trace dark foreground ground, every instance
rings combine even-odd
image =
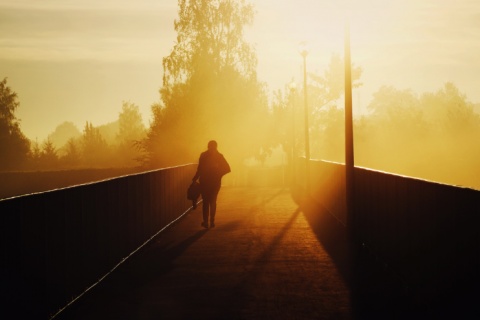
[[[297,204],[287,189],[265,189],[225,188],[220,191],[216,227],[206,230],[201,227],[201,208],[197,208],[129,259],[99,284],[58,315],[54,319],[440,319],[468,319],[479,315],[474,306],[478,303],[470,295],[459,293],[456,300],[413,302],[408,296],[404,286],[381,262],[364,250],[353,254],[347,243],[344,227],[327,214],[307,203]]]

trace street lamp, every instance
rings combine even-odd
[[[351,70],[350,36],[350,29],[348,21],[345,26],[345,40],[344,51],[345,57],[344,61],[345,65],[345,152],[346,196],[347,218],[347,227],[349,236],[353,238],[355,236],[354,217],[355,219],[354,206],[354,150],[353,127],[352,87]]]
[[[308,47],[306,41],[300,43],[299,47],[299,51],[303,59],[303,66],[304,88],[304,99],[305,133],[305,146],[306,168],[306,190],[308,195],[309,189],[309,167],[310,153],[309,136],[308,113],[307,89],[307,83],[306,62],[306,58],[308,54]]]
[[[291,183],[295,184],[295,161],[296,153],[295,122],[295,108],[296,88],[296,84],[292,78],[292,80],[288,85],[290,92],[291,114],[292,123],[291,126],[291,156],[290,167]]]
[[[310,156],[309,135],[308,114],[308,110],[307,87],[307,81],[306,62],[306,58],[308,54],[308,46],[306,42],[301,42],[300,44],[299,51],[303,59],[303,66],[304,88],[304,106],[305,128],[305,156],[308,162],[309,159],[310,161]]]

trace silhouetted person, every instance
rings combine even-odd
[[[221,180],[223,176],[231,171],[228,163],[222,154],[217,151],[217,142],[213,140],[208,142],[208,150],[201,153],[196,173],[192,180],[194,182],[199,179],[202,198],[203,200],[203,221],[201,225],[206,228],[209,227],[208,222],[210,217],[210,227],[214,227],[215,225],[216,204],[217,196],[221,186]]]

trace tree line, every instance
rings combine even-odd
[[[450,184],[472,187],[480,190],[480,168],[478,164],[480,157],[480,105],[472,103],[453,83],[447,82],[439,90],[419,94],[410,89],[400,89],[390,86],[382,86],[374,93],[371,101],[367,107],[367,113],[357,116],[354,120],[354,141],[355,165],[363,167]],[[311,158],[339,162],[343,163],[345,158],[344,125],[344,112],[341,97],[324,105],[324,98],[316,96],[314,80],[308,88],[312,93],[308,97],[311,104],[310,123],[310,144]],[[304,156],[303,98],[301,93],[287,89],[277,93],[274,105],[276,135],[287,155]]]
[[[7,86],[7,77],[0,84],[0,146],[2,157],[0,157],[0,171],[40,171],[88,168],[137,167],[142,154],[140,148],[135,144],[146,136],[146,130],[138,106],[129,102],[124,102],[117,120],[109,124],[95,127],[91,122],[86,122],[81,133],[72,122],[65,122],[61,124],[42,142],[29,140],[21,131],[19,121],[14,114],[20,103],[17,94]]]
[[[12,170],[21,163],[29,163],[25,168],[62,167],[82,166],[109,167],[123,165],[140,165],[146,168],[155,168],[194,162],[209,140],[216,139],[223,153],[228,155],[233,167],[239,167],[248,158],[255,158],[262,162],[280,145],[289,159],[303,155],[304,146],[303,99],[303,87],[294,88],[286,84],[284,89],[268,94],[268,85],[257,79],[257,60],[254,48],[244,40],[244,29],[254,21],[254,7],[245,1],[218,0],[214,1],[192,0],[178,0],[178,17],[174,22],[177,40],[169,55],[163,58],[163,81],[158,102],[152,103],[150,127],[143,127],[138,109],[134,104],[124,103],[117,123],[117,134],[107,139],[107,128],[95,127],[88,121],[82,131],[58,148],[53,143],[54,136],[41,144],[27,141],[13,113],[19,104],[18,97],[6,84],[6,78],[1,84],[0,145],[4,156],[0,163],[0,170]],[[480,154],[480,121],[474,107],[453,83],[447,83],[437,91],[418,94],[410,90],[402,90],[389,86],[383,86],[374,94],[367,113],[354,119],[355,159],[356,165],[450,183],[479,187],[480,170],[476,164]],[[343,61],[341,54],[332,54],[328,68],[321,74],[309,73],[307,86],[310,122],[309,130],[312,158],[344,162]],[[354,65],[352,71],[353,88],[361,87],[362,68]]]

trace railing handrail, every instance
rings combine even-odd
[[[433,295],[440,295],[463,285],[469,280],[469,275],[475,277],[480,267],[480,259],[479,250],[480,236],[478,232],[480,203],[480,190],[445,184],[358,167],[355,168],[354,217],[348,222],[345,213],[345,177],[342,165],[317,161],[310,164],[310,174],[307,178],[302,168],[305,162],[299,163],[299,172],[306,178],[310,179],[311,187],[310,198],[324,206],[335,216],[346,221],[355,231],[355,241],[367,248],[399,276],[414,294],[429,292]]]
[[[18,198],[35,195],[58,191],[72,188],[85,186],[104,182],[117,179],[145,174],[166,170],[170,170],[172,169],[184,167],[192,165],[196,165],[196,163],[188,163],[185,164],[167,167],[163,168],[153,169],[137,172],[133,173],[120,175],[112,177],[100,179],[93,181],[86,182],[82,183],[78,183],[62,187],[55,188],[42,191],[27,193],[19,195],[4,198],[0,199],[0,203],[3,201]]]
[[[194,163],[146,171],[58,189],[0,200],[0,268],[4,274],[11,274],[11,282],[1,285],[2,296],[6,296],[20,284],[25,285],[20,290],[35,297],[35,301],[27,302],[35,305],[36,318],[52,314],[94,283],[113,267],[165,227],[189,210],[193,204],[186,198],[186,193],[196,169]],[[18,301],[16,314],[20,314],[24,301]]]

